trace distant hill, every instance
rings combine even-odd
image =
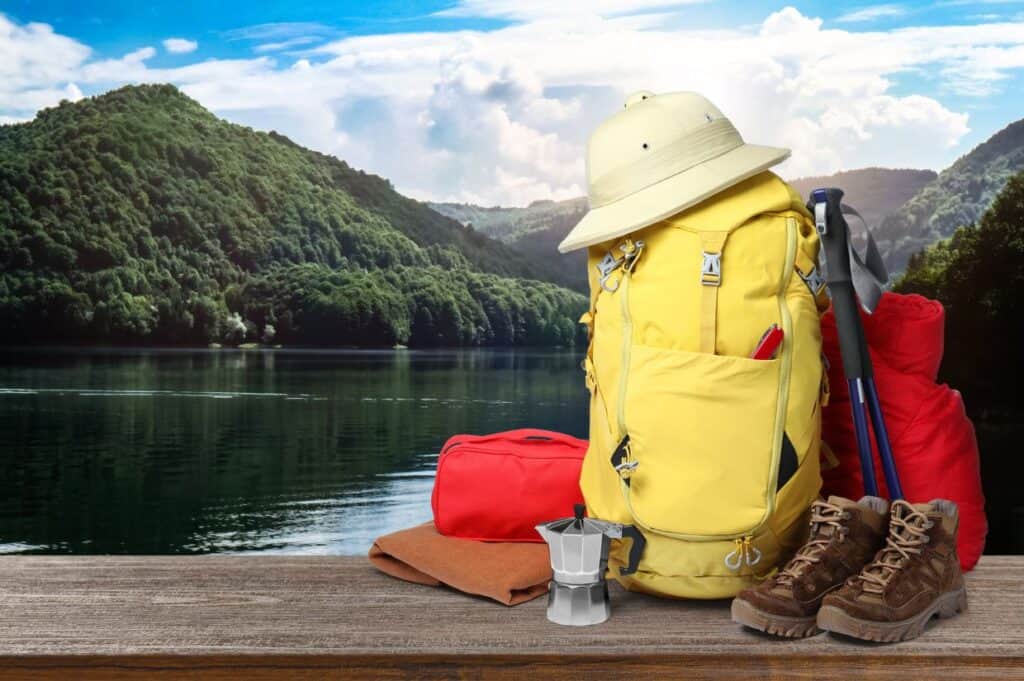
[[[561,201],[537,201],[526,207],[482,207],[469,204],[443,203],[427,204],[435,210],[483,233],[504,242],[547,270],[568,272],[577,278],[567,284],[582,291],[586,288],[585,262],[587,257],[583,251],[562,255],[557,252],[557,246],[587,211],[587,200],[582,197]],[[866,168],[820,177],[801,178],[790,182],[806,197],[815,187],[834,186],[845,189],[847,202],[857,207],[873,229],[884,217],[901,206],[929,182],[936,178],[936,173],[929,170]]]
[[[494,207],[482,207],[470,204],[450,203],[428,203],[431,208],[464,224],[470,224],[478,231],[486,235],[509,243],[518,241],[527,236],[559,224],[564,227],[567,233],[587,211],[587,201],[585,196],[562,201],[538,200],[524,208]]]
[[[554,280],[581,291],[587,289],[585,250],[563,255],[558,253],[557,246],[586,213],[588,209],[586,197],[561,201],[537,201],[524,208],[508,207],[482,207],[469,204],[443,203],[429,203],[431,208],[484,234],[503,242],[524,255],[548,272],[561,274],[563,278]]]
[[[844,202],[856,208],[871,228],[875,228],[890,214],[897,210],[937,176],[936,172],[929,170],[872,168],[867,168],[840,172],[827,176],[801,178],[788,181],[806,199],[814,189],[826,187],[838,187],[844,191]]]
[[[958,227],[973,224],[979,220],[1005,186],[1011,176],[1024,169],[1024,119],[1010,125],[959,159],[921,190],[901,208],[883,221],[877,235],[880,248],[892,273],[902,271],[912,256],[927,246],[951,235]]]
[[[0,322],[4,343],[48,342],[197,343],[250,340],[344,346],[389,345],[567,344],[577,337],[575,318],[586,303],[582,296],[541,280],[549,271],[512,249],[395,192],[387,180],[355,170],[339,159],[307,150],[274,133],[266,134],[222,121],[170,85],[126,87],[101,96],[44,110],[31,122],[0,127]]]
[[[843,188],[847,203],[857,208],[872,229],[892,275],[901,273],[912,255],[929,245],[949,236],[959,226],[972,224],[978,220],[1013,174],[1024,169],[1024,119],[1010,125],[958,160],[949,168],[937,174],[932,170],[868,168],[840,172],[829,176],[797,178],[789,181],[805,198],[815,188],[829,186]],[[585,258],[581,253],[559,256],[554,248],[586,212],[586,199],[579,198],[559,202],[539,201],[525,208],[481,207],[463,204],[430,204],[434,209],[506,243],[549,270],[562,268],[581,273]],[[582,274],[571,285],[582,290],[585,285]]]

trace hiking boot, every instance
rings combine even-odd
[[[892,503],[889,533],[885,546],[863,570],[840,589],[825,598],[818,616],[818,626],[822,629],[869,641],[888,642],[908,640],[921,634],[929,620],[936,614],[941,618],[950,617],[966,609],[966,591],[956,550],[958,511],[955,503],[945,500],[934,500],[928,503],[912,505],[902,500]]]
[[[806,637],[820,632],[815,619],[824,595],[843,584],[846,579],[858,573],[884,543],[888,520],[888,502],[878,497],[866,496],[857,502],[832,495],[827,501],[815,501],[812,506],[809,539],[780,571],[760,585],[743,590],[732,602],[731,612],[733,621],[770,634],[793,638]]]

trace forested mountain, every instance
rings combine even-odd
[[[222,121],[170,85],[126,87],[94,98],[41,111],[32,122],[0,127],[0,318],[6,343],[44,342],[195,343],[257,339],[329,345],[572,343],[578,333],[574,321],[586,303],[580,295],[539,280],[545,269],[511,249],[396,193],[385,179],[355,170],[338,159],[302,148],[279,135],[262,133]]]
[[[933,170],[895,169],[872,167],[840,172],[827,176],[798,178],[789,181],[803,197],[807,198],[814,189],[826,187],[837,187],[844,191],[844,202],[856,208],[871,228],[875,228],[889,215],[901,207],[937,176]]]
[[[431,208],[472,228],[507,244],[550,272],[560,272],[569,277],[557,281],[582,291],[586,289],[586,252],[580,251],[563,255],[557,252],[557,246],[586,213],[589,208],[585,197],[560,201],[537,201],[524,208],[512,207],[482,207],[469,204],[445,203],[429,203]]]
[[[536,201],[525,207],[485,207],[461,203],[427,203],[431,208],[466,225],[472,225],[474,229],[488,236],[510,243],[518,241],[524,237],[560,224],[564,228],[566,233],[577,223],[588,210],[586,197],[580,197],[562,201],[541,200]]]
[[[959,227],[977,222],[1012,176],[1024,169],[1024,120],[1019,120],[996,134],[943,171],[900,209],[884,220],[877,234],[879,246],[891,272],[900,272],[913,255],[932,243],[949,236]]]

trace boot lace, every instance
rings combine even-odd
[[[834,539],[843,540],[849,531],[841,522],[849,517],[849,513],[841,507],[822,500],[818,500],[812,503],[811,516],[810,540],[804,544],[782,570],[778,574],[779,581],[783,583],[789,583],[798,578],[805,569],[820,561],[822,554]],[[832,533],[825,533],[826,528],[832,528]]]
[[[915,509],[907,501],[899,500],[893,503],[891,509],[890,531],[884,548],[878,553],[873,561],[863,569],[859,576],[866,592],[881,594],[893,577],[913,555],[919,555],[929,540],[927,531],[934,525],[925,514]]]

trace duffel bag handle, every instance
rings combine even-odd
[[[474,435],[463,435],[451,437],[442,450],[442,454],[456,444],[490,442],[503,440],[523,442],[555,442],[572,447],[587,448],[587,441],[560,432],[528,428],[525,428],[478,436]]]

